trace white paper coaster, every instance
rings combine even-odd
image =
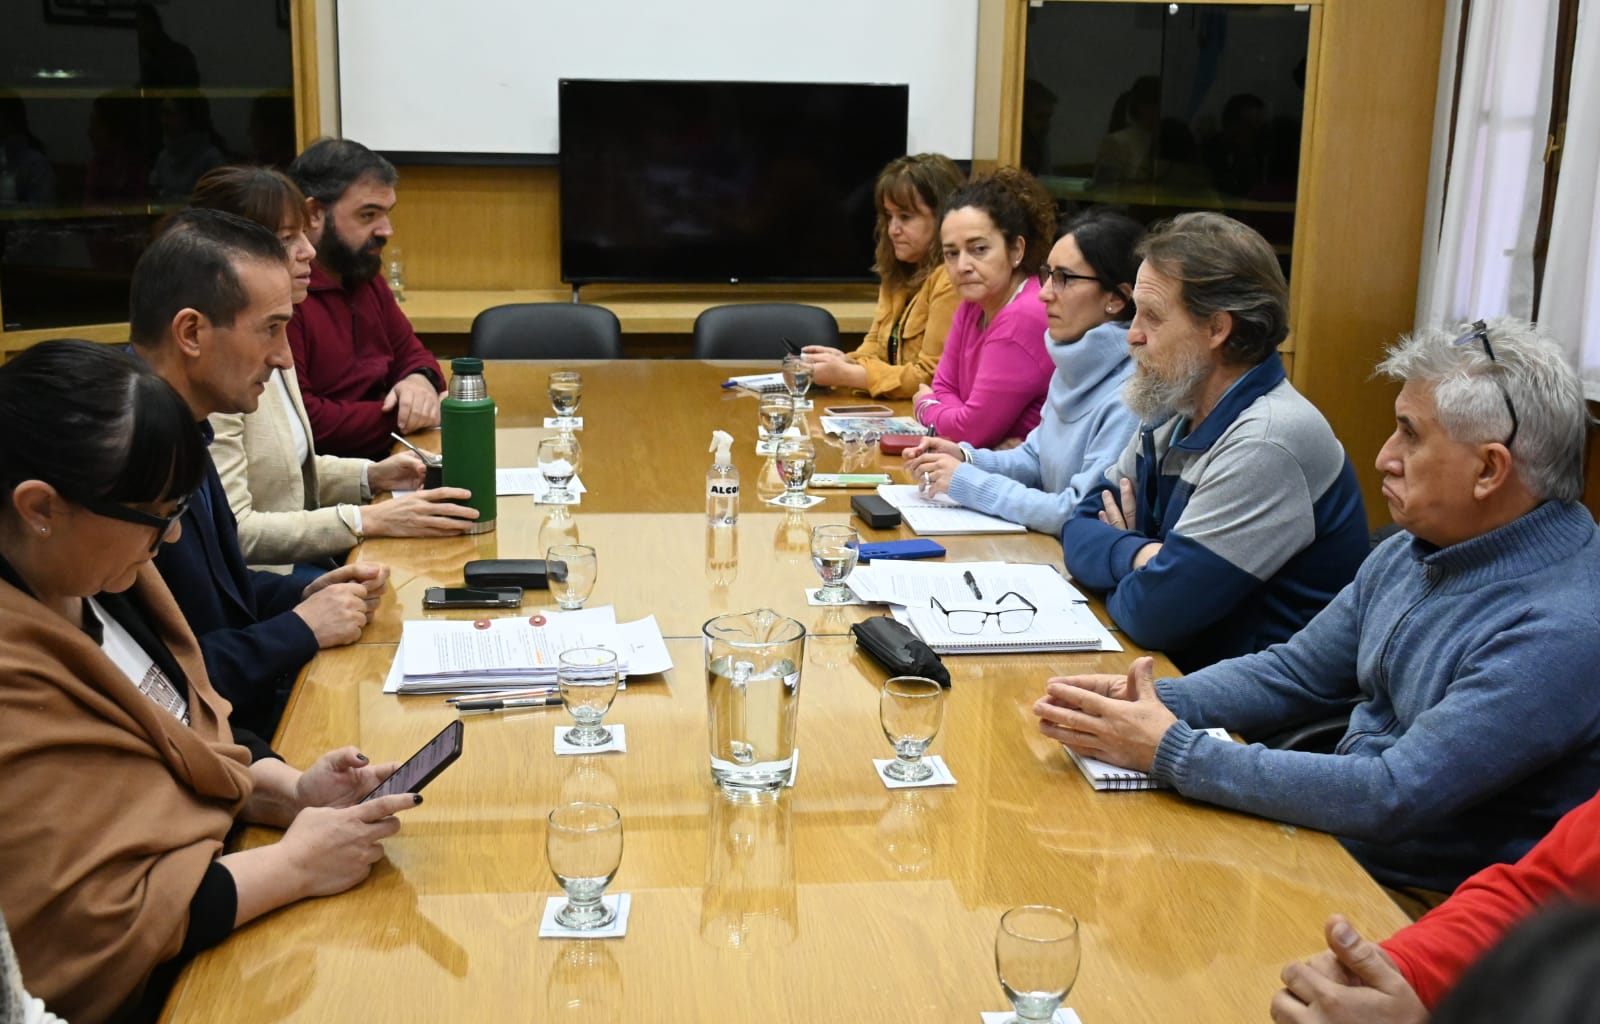
[[[542,917],[539,932],[540,938],[569,938],[584,939],[617,938],[625,936],[631,909],[631,893],[605,894],[601,899],[602,905],[616,909],[616,916],[610,924],[602,928],[586,929],[570,929],[557,924],[554,916],[566,902],[565,895],[548,898]]]
[[[565,424],[561,419],[554,417],[546,417],[543,424],[545,428],[554,429],[568,429],[578,431],[584,430],[584,419],[580,417],[573,417]]]
[[[921,759],[933,769],[933,775],[921,782],[907,782],[891,778],[885,774],[884,769],[896,759],[873,759],[873,763],[882,782],[888,789],[925,788],[957,785],[956,780],[940,755],[926,755]]]
[[[777,497],[766,500],[766,504],[785,509],[794,510],[800,510],[801,506],[780,503]],[[804,495],[806,502],[804,508],[809,508],[821,503],[825,500],[822,496]]]
[[[611,739],[608,743],[596,746],[576,746],[567,742],[563,737],[573,726],[568,724],[557,727],[554,734],[554,753],[559,756],[578,755],[626,751],[626,740],[625,727],[619,724],[603,723],[604,727],[611,733]]]
[[[813,588],[805,590],[808,605],[823,607],[842,607],[854,605],[862,605],[866,603],[852,593],[847,601],[841,602],[821,601],[818,596],[822,588]]]
[[[981,1012],[981,1017],[983,1024],[1005,1024],[1017,1018],[1013,1010],[995,1012],[987,1011]],[[1058,1009],[1051,1019],[1051,1024],[1082,1024],[1081,1020],[1072,1009],[1064,1007]]]

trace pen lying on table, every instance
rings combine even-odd
[[[552,696],[560,693],[557,684],[552,684],[514,689],[485,690],[476,692],[460,694],[445,698],[445,702],[453,704],[465,701],[478,701],[512,699]]]
[[[459,712],[496,711],[529,708],[552,707],[561,705],[562,699],[557,693],[541,697],[497,699],[498,700],[463,700],[455,703],[455,709]]]

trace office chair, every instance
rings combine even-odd
[[[697,359],[737,359],[780,360],[787,352],[783,340],[786,336],[799,346],[818,345],[841,348],[837,323],[832,314],[820,307],[789,303],[751,303],[715,306],[702,311],[695,320],[691,357]]]
[[[623,357],[620,322],[610,310],[598,305],[554,302],[501,305],[484,310],[472,322],[468,355],[486,359],[614,359]]]

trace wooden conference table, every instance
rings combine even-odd
[[[295,765],[349,742],[378,759],[405,757],[453,717],[437,697],[396,698],[379,692],[403,618],[419,616],[421,587],[456,582],[467,558],[539,556],[548,537],[576,535],[599,549],[600,581],[590,604],[614,603],[620,620],[655,613],[676,667],[660,677],[633,678],[606,719],[627,726],[627,753],[556,758],[551,732],[568,721],[560,709],[469,717],[462,759],[431,785],[367,882],[342,895],[293,905],[258,921],[193,962],[178,981],[164,1021],[977,1021],[979,1012],[1007,1007],[994,973],[993,938],[999,915],[1013,904],[1052,903],[1080,919],[1084,957],[1069,1003],[1086,1022],[1262,1020],[1281,965],[1318,947],[1324,916],[1342,910],[1366,934],[1387,935],[1407,919],[1330,837],[1153,793],[1093,793],[1029,711],[1049,674],[1121,670],[1137,652],[952,658],[945,725],[934,744],[959,782],[951,788],[886,791],[869,760],[891,755],[878,724],[877,689],[886,674],[856,650],[846,628],[862,610],[807,608],[799,590],[815,583],[803,537],[809,525],[848,520],[848,491],[798,516],[771,510],[755,497],[763,462],[753,452],[755,400],[717,387],[735,364],[619,362],[584,365],[583,503],[555,527],[531,498],[502,498],[497,532],[447,541],[370,541],[356,555],[392,564],[392,590],[361,644],[322,653],[302,676],[276,744]],[[765,805],[726,801],[708,778],[700,623],[716,613],[765,605],[798,617],[812,630],[804,662],[797,785]],[[538,938],[542,907],[559,890],[544,861],[544,817],[553,806],[575,800],[607,801],[622,810],[626,840],[622,866],[609,892],[633,894],[626,937],[577,941]],[[532,466],[549,364],[490,363],[486,379],[501,408],[500,465]],[[708,560],[703,491],[709,433],[717,427],[733,432],[745,491],[736,559]],[[950,559],[1060,560],[1054,539],[1035,535],[949,538]],[[838,469],[839,452],[819,443],[821,470]],[[275,841],[274,831],[251,829],[244,845]]]

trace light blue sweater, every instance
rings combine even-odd
[[[1116,459],[1140,423],[1122,403],[1119,389],[1134,369],[1127,348],[1125,324],[1106,323],[1091,330],[1075,343],[1059,343],[1046,336],[1046,348],[1056,366],[1039,423],[1019,447],[1003,451],[970,448],[973,461],[958,466],[949,485],[950,498],[965,506],[1013,521],[1039,532],[1058,534],[1081,497],[1104,479],[1106,469]]]
[[[1401,533],[1374,550],[1350,585],[1288,642],[1156,685],[1159,697],[1180,719],[1161,740],[1151,773],[1186,796],[1334,833],[1381,882],[1447,891],[1489,863],[1516,861],[1547,833],[1563,814],[1600,791],[1600,539],[1589,511],[1575,503],[1548,502],[1504,527],[1441,550]],[[1195,730],[1211,725],[1256,737],[1336,711],[1356,699],[1348,731],[1333,754],[1311,754],[1219,741]]]

